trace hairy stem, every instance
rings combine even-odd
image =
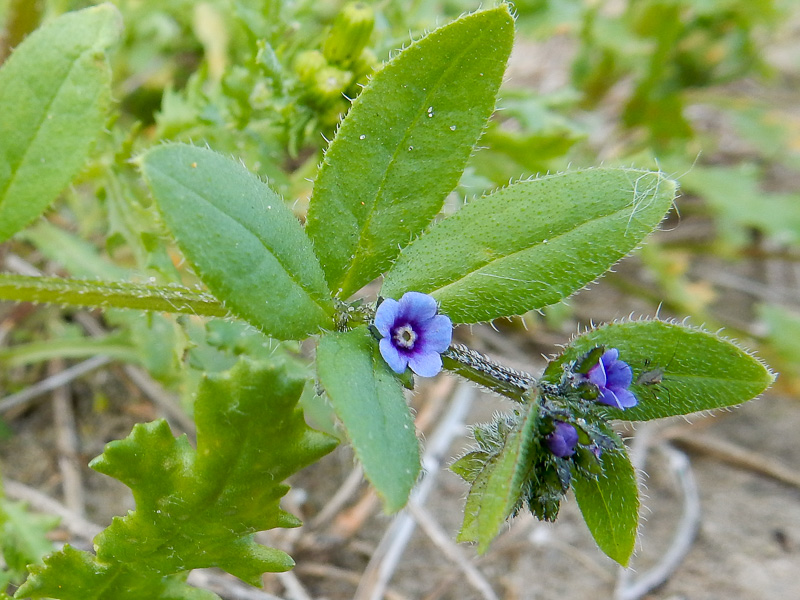
[[[0,274],[0,300],[55,304],[93,308],[121,308],[174,313],[185,313],[203,316],[219,317],[228,315],[227,309],[214,297],[207,293],[179,286],[162,286],[125,282],[94,281],[48,277],[33,277],[10,274]]]
[[[484,355],[461,344],[452,344],[442,355],[443,364],[444,368],[484,387],[518,402],[525,402],[524,394],[530,389],[537,386],[538,382],[532,375],[506,367],[495,362]]]

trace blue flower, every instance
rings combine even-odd
[[[377,309],[374,320],[374,325],[382,337],[379,343],[381,355],[393,371],[401,375],[409,366],[418,376],[432,377],[442,370],[442,360],[440,354],[449,348],[452,337],[452,323],[449,317],[437,314],[438,310],[436,302],[431,296],[417,292],[407,292],[399,300],[385,299]]]
[[[596,401],[620,409],[630,408],[636,405],[638,401],[636,397],[628,388],[632,382],[632,370],[628,364],[618,359],[619,351],[613,347],[605,351],[598,363],[587,372],[587,379],[598,388],[598,395]]]
[[[545,442],[550,451],[556,456],[561,458],[565,458],[573,455],[579,438],[578,433],[574,426],[565,422],[556,420],[554,423],[555,428],[553,432],[549,434],[545,437]]]

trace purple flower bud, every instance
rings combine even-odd
[[[613,347],[604,352],[599,362],[588,371],[587,377],[590,382],[597,386],[599,392],[596,401],[620,409],[630,408],[636,405],[638,401],[636,397],[628,388],[632,382],[632,370],[628,364],[618,359],[619,351]]]
[[[436,302],[431,296],[417,292],[408,292],[402,296],[400,300],[386,299],[381,303],[375,314],[374,325],[382,337],[379,344],[381,355],[393,371],[401,375],[409,366],[418,376],[432,377],[442,370],[442,360],[440,354],[449,348],[452,337],[452,323],[449,317],[437,314],[438,308]]]
[[[553,432],[549,434],[545,437],[545,442],[550,451],[557,457],[564,458],[571,456],[575,453],[575,447],[578,442],[578,433],[574,426],[565,422],[556,420],[554,423],[555,428]]]

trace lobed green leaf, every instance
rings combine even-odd
[[[173,144],[150,149],[141,161],[142,171],[163,216],[181,249],[206,285],[233,313],[269,335],[279,339],[302,339],[332,325],[333,305],[320,265],[300,224],[278,195],[242,165],[210,150],[181,144]]]
[[[201,385],[196,401],[197,451],[192,449],[185,436],[175,439],[164,420],[135,426],[129,438],[109,444],[103,454],[91,463],[92,468],[121,480],[132,489],[137,509],[117,519],[95,538],[96,556],[69,548],[46,559],[44,568],[36,568],[16,597],[95,598],[128,600],[142,598],[207,598],[176,580],[174,574],[197,568],[217,566],[254,585],[259,585],[264,571],[283,571],[293,567],[293,560],[283,552],[255,544],[252,534],[263,529],[298,526],[299,520],[279,508],[279,500],[289,490],[282,480],[325,454],[337,444],[333,438],[308,429],[296,404],[304,385],[304,379],[287,377],[283,369],[243,360],[232,371],[209,376]]]
[[[774,376],[763,363],[734,344],[714,334],[679,324],[655,320],[607,324],[583,334],[570,343],[565,352],[548,367],[545,379],[555,383],[560,376],[559,365],[574,359],[596,346],[602,345],[619,349],[619,358],[629,364],[633,371],[633,384],[630,388],[640,401],[635,407],[624,410],[602,407],[610,418],[632,421],[647,420],[732,406],[749,400],[761,393],[774,381]]]
[[[677,185],[659,173],[626,169],[592,169],[553,175],[517,183],[469,203],[454,215],[438,223],[404,250],[385,278],[381,295],[396,298],[411,290],[431,294],[440,303],[441,311],[457,323],[471,323],[515,315],[556,303],[595,279],[641,243],[642,239],[656,228],[674,201]]]
[[[343,426],[368,479],[382,498],[387,512],[395,512],[405,504],[420,472],[419,444],[416,437],[415,427],[399,381],[380,355],[377,344],[365,326],[343,333],[331,333],[321,337],[317,351],[317,366],[319,381]]]
[[[380,70],[355,101],[325,155],[310,202],[307,229],[330,286],[339,297],[346,298],[384,271],[402,248],[420,232],[440,210],[445,197],[456,185],[469,157],[493,109],[513,40],[513,21],[506,3],[496,8],[467,15],[411,44]]]
[[[38,217],[75,176],[87,160],[93,144],[103,128],[110,103],[111,74],[106,53],[119,39],[121,28],[121,15],[111,3],[105,4],[66,14],[37,30],[18,46],[0,71],[0,206],[0,242],[4,241]]]
[[[597,480],[575,475],[572,481],[572,488],[583,517],[594,539],[603,552],[622,566],[627,566],[634,549],[639,519],[639,502],[638,487],[634,470],[621,441],[617,440],[619,449],[602,455],[604,473]]]

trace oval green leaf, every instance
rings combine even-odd
[[[379,71],[353,104],[326,153],[310,201],[307,228],[332,290],[344,299],[383,272],[402,248],[418,234],[440,210],[445,197],[456,185],[470,155],[492,111],[513,40],[513,21],[506,3],[494,9],[473,13],[437,30],[410,45]]]
[[[204,283],[231,311],[268,335],[280,339],[302,339],[332,325],[334,308],[322,271],[301,225],[277,194],[243,166],[210,150],[181,144],[153,148],[141,159],[141,169],[166,223],[181,249]]]
[[[119,11],[111,3],[63,15],[30,35],[13,53],[0,71],[0,206],[0,242],[4,241],[38,217],[76,175],[87,160],[93,144],[104,126],[110,101],[111,74],[106,52],[119,38],[122,26]]]
[[[331,333],[321,337],[317,351],[317,367],[319,380],[345,430],[355,452],[362,464],[367,478],[382,498],[387,512],[395,512],[404,506],[420,472],[419,444],[416,436],[414,424],[399,381],[380,355],[377,344],[365,326],[343,333]]]
[[[671,206],[677,190],[676,183],[659,173],[627,169],[592,169],[559,174],[521,182],[469,203],[454,215],[438,223],[403,251],[383,282],[382,296],[396,298],[411,290],[432,294],[440,304],[442,312],[458,323],[471,323],[520,314],[558,302],[595,279],[639,245],[643,238],[655,229]]]
[[[734,344],[716,335],[698,329],[663,321],[651,320],[608,324],[588,332],[575,339],[549,369],[544,379],[555,382],[560,376],[558,365],[574,359],[598,345],[617,348],[620,360],[627,362],[633,370],[633,384],[630,388],[639,400],[637,406],[624,410],[602,407],[610,418],[632,421],[647,420],[727,407],[748,401],[764,391],[774,380],[774,376],[763,363]]]
[[[638,524],[639,499],[637,482],[633,467],[624,449],[621,440],[617,440],[620,450],[605,453],[602,457],[604,474],[595,480],[579,476],[573,476],[572,488],[583,517],[594,539],[603,552],[622,566],[627,566],[634,548]]]

